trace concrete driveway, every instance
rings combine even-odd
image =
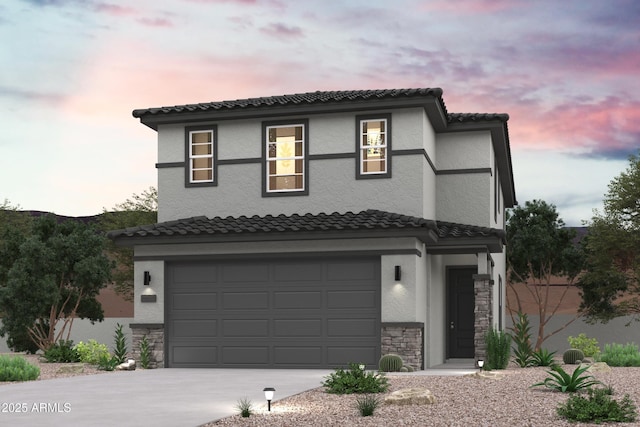
[[[12,384],[0,384],[0,426],[32,426],[59,425],[69,427],[131,426],[174,427],[179,426],[194,427],[238,413],[235,407],[240,399],[248,397],[259,410],[266,406],[263,389],[270,386],[276,389],[274,401],[320,386],[323,378],[333,371],[327,370],[200,369],[179,369],[173,368],[109,373]]]

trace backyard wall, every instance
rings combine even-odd
[[[73,325],[70,338],[76,343],[82,341],[86,342],[90,339],[94,339],[100,343],[106,344],[113,351],[115,329],[118,323],[123,325],[123,331],[127,339],[127,344],[131,352],[131,330],[128,324],[133,323],[133,318],[127,317],[125,318],[105,318],[103,322],[97,322],[92,325],[90,321],[86,319],[75,319]],[[0,353],[4,353],[10,351],[6,343],[6,335],[4,338],[0,337]]]

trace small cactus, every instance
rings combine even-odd
[[[570,349],[566,351],[565,351],[563,355],[563,362],[566,364],[577,364],[581,362],[585,357],[583,351],[579,349]]]
[[[388,354],[383,356],[382,356],[379,362],[379,370],[383,372],[399,372],[403,366],[403,362],[402,358],[398,355],[394,354]]]

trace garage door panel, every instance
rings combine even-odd
[[[217,346],[174,346],[172,352],[172,359],[174,364],[185,364],[189,365],[196,364],[204,364],[208,365],[217,363],[217,353],[218,349]]]
[[[347,336],[354,337],[373,337],[377,336],[377,322],[373,319],[369,318],[363,319],[357,319],[349,318],[347,319],[329,319],[327,322],[327,335],[330,337],[343,337]]]
[[[269,364],[269,347],[265,345],[266,346],[225,346],[222,350],[223,363],[233,365],[267,365]]]
[[[213,337],[217,337],[217,320],[175,320],[171,322],[173,333],[174,331],[174,336],[178,336],[182,338],[190,338]]]
[[[189,310],[203,310],[216,309],[217,305],[217,293],[189,293],[187,294],[174,294],[172,298],[172,307],[174,311]]]
[[[375,308],[377,305],[377,292],[373,290],[369,291],[360,290],[362,291],[329,291],[327,297],[328,299],[327,303],[329,309],[348,309]]]
[[[274,309],[317,309],[321,308],[322,300],[322,294],[320,291],[312,292],[299,291],[279,292],[275,291],[274,294]]]
[[[323,268],[321,264],[303,261],[295,264],[289,263],[274,263],[273,270],[273,279],[278,282],[318,282],[322,281]]]
[[[276,346],[274,349],[274,363],[276,366],[281,365],[298,365],[305,364],[320,365],[322,362],[322,356],[323,350],[322,346]]]
[[[223,322],[223,335],[225,338],[230,337],[268,337],[269,333],[269,322],[265,319],[235,319],[231,320],[225,319]]]
[[[221,307],[225,310],[245,310],[268,309],[268,292],[263,291],[261,292],[227,292],[223,293],[222,298],[223,302]]]
[[[252,265],[250,269],[244,264],[233,264],[231,265],[226,265],[222,268],[221,275],[221,281],[225,283],[236,283],[240,282],[245,283],[268,282],[269,278],[269,264],[258,264]]]
[[[167,307],[167,364],[176,367],[331,368],[356,362],[375,367],[380,356],[380,258],[328,259],[304,259],[287,259],[244,261],[200,261],[167,263],[166,303]],[[190,268],[195,270],[196,280],[189,277]]]
[[[274,337],[306,337],[317,338],[322,336],[322,319],[274,319]]]
[[[214,264],[189,264],[187,265],[176,265],[172,270],[172,277],[175,282],[184,284],[201,283],[215,283],[217,280],[217,266]]]

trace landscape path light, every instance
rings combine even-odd
[[[271,387],[268,387],[263,389],[265,396],[266,401],[267,399],[268,405],[268,411],[272,410],[271,409],[271,400],[272,400],[274,396],[275,388]]]
[[[477,362],[478,366],[480,371],[482,371],[484,364],[484,360],[480,359]]]

